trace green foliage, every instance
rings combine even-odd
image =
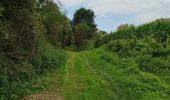
[[[3,15],[3,19],[1,19],[1,21],[4,25],[2,30],[4,31],[1,31],[6,33],[4,33],[6,44],[5,42],[6,46],[2,48],[4,49],[3,52],[6,52],[10,58],[17,59],[25,61],[29,59],[35,54],[36,54],[38,49],[37,46],[37,41],[40,33],[43,31],[42,28],[41,20],[42,20],[38,13],[36,11],[36,5],[35,0],[25,0],[21,2],[18,0],[12,1],[14,0],[9,0],[8,2],[4,2],[4,7],[5,9]],[[6,22],[6,26],[5,24]],[[3,36],[2,38],[4,38]],[[14,17],[11,17],[12,16]],[[26,19],[28,20],[25,20]]]
[[[4,10],[3,6],[2,8],[0,4],[0,16],[4,15],[2,14]]]
[[[102,45],[103,44],[102,41],[103,38],[105,38],[103,37],[107,35],[107,32],[103,31],[98,31],[96,35],[95,47],[98,47]]]
[[[108,52],[101,51],[97,54],[101,54],[100,58],[106,62],[106,63],[102,62],[99,66],[103,66],[108,67],[108,69],[103,67],[101,67],[102,72],[104,72],[103,68],[104,70],[111,74],[110,75],[114,76],[114,84],[117,84],[116,87],[121,87],[113,90],[118,92],[117,96],[122,96],[118,99],[122,98],[125,99],[129,98],[130,99],[147,99],[149,100],[154,98],[157,99],[164,99],[162,100],[169,98],[169,92],[170,88],[169,83],[169,78],[167,78],[169,75],[170,70],[169,55],[170,54],[169,39],[168,37],[170,32],[168,29],[169,29],[170,21],[169,19],[158,19],[158,20],[142,25],[141,25],[137,27],[125,25],[120,26],[117,31],[108,35],[106,35],[102,38],[102,42],[100,43],[106,44],[105,50],[106,50],[110,51]],[[124,94],[125,92],[126,94],[128,90],[128,95]]]
[[[139,68],[143,71],[148,72],[159,74],[166,75],[170,70],[169,71],[170,67],[170,66],[167,59],[153,58],[154,57],[147,55],[143,55],[145,56],[139,56],[137,61],[138,63]]]
[[[113,41],[107,45],[108,50],[115,52],[118,52],[122,50],[123,51],[132,50],[135,46],[136,45],[135,40],[117,40]]]
[[[120,39],[133,39],[135,37],[139,38],[137,39],[143,38],[148,36],[153,35],[155,39],[159,42],[161,42],[162,38],[163,31],[164,32],[168,35],[170,35],[169,27],[170,25],[170,19],[158,19],[154,21],[149,23],[138,26],[136,26],[136,27],[132,25],[127,28],[123,29],[124,30],[119,30],[115,32],[113,32],[109,35],[105,36],[104,40],[103,38],[103,43],[106,44],[113,40]]]
[[[137,43],[138,42],[134,39],[129,39],[127,40],[123,39],[125,40],[121,39],[123,40],[115,40],[111,42],[107,45],[106,46],[108,50],[113,52],[117,52],[122,56],[130,56],[132,54],[133,50],[135,47]]]
[[[8,37],[9,33],[10,35],[9,30],[10,24],[8,22],[2,21],[0,19],[0,52],[5,51],[6,51],[8,45],[10,41],[9,42],[10,39],[9,40],[7,39],[12,37]]]
[[[89,9],[82,8],[78,9],[75,13],[73,19],[73,23],[72,21],[73,25],[82,24],[80,23],[85,23],[93,29],[93,31],[96,31],[96,25],[94,21],[95,16],[93,11]]]
[[[125,57],[130,56],[128,57],[140,55],[141,54],[145,54],[152,55],[154,57],[165,56],[166,54],[164,53],[168,53],[167,50],[169,48],[165,49],[164,49],[162,44],[157,42],[154,38],[150,37],[146,37],[142,39],[124,39],[114,40],[106,45],[106,47],[109,51],[116,52],[117,52],[121,55],[119,56]]]
[[[126,30],[132,27],[134,27],[134,25],[123,24],[119,26],[118,25],[117,31],[121,31]]]
[[[40,53],[29,61],[25,62],[15,62],[12,60],[6,57],[5,56],[5,55],[1,53],[0,60],[0,66],[3,66],[1,67],[0,76],[1,79],[0,84],[0,88],[1,92],[0,93],[0,97],[6,99],[4,100],[12,99],[16,99],[16,98],[32,93],[29,91],[33,91],[31,87],[29,82],[33,79],[39,78],[37,77],[40,76],[52,71],[57,68],[64,65],[66,60],[66,55],[63,51],[59,50],[58,50],[46,41],[45,40],[41,40],[40,49],[41,47],[41,53]],[[37,91],[41,91],[41,87],[40,87],[35,90]],[[35,89],[34,87],[33,89]]]
[[[94,47],[94,43],[93,42],[95,41],[94,38],[96,35],[96,25],[94,21],[95,16],[93,11],[89,9],[81,8],[75,12],[72,23],[73,25],[74,39],[76,46],[80,49]]]
[[[76,25],[75,38],[75,42],[78,48],[82,49],[85,48],[89,48],[93,40],[91,39],[94,37],[95,33],[94,33],[92,28],[85,23],[81,23],[81,24]],[[92,48],[94,45],[93,43],[93,45]]]
[[[45,18],[44,23],[44,25],[46,29],[46,34],[49,39],[51,42],[52,43],[58,47],[62,47],[69,46],[71,43],[72,35],[72,31],[69,19],[61,12],[59,7],[58,4],[57,4],[52,1],[47,1],[45,5],[42,7],[40,12],[43,17]]]
[[[51,0],[3,0],[0,3],[0,79],[0,100],[14,100],[19,98],[28,94],[32,94],[34,92],[41,91],[48,85],[43,83],[40,78],[57,68],[64,65],[68,55],[63,50],[62,51],[53,46],[62,47],[69,46],[74,41],[78,49],[87,49],[101,46],[102,44],[106,44],[106,48],[82,52],[82,54],[68,52],[71,57],[71,59],[65,64],[70,67],[64,70],[66,74],[63,81],[65,81],[63,93],[67,94],[68,98],[75,99],[75,97],[81,98],[85,97],[93,100],[95,96],[99,99],[105,99],[109,100],[116,99],[147,99],[151,96],[155,96],[158,98],[165,99],[170,97],[170,80],[169,76],[170,68],[170,40],[168,36],[170,35],[170,19],[161,19],[136,27],[132,25],[125,24],[120,26],[116,32],[109,34],[102,31],[97,31],[96,25],[94,20],[95,16],[93,11],[89,9],[81,8],[75,12],[72,23],[61,10],[58,4]],[[68,77],[72,71],[76,75],[71,75],[71,81]],[[39,86],[37,86],[37,82],[42,82]],[[86,88],[83,87],[84,82],[86,82]],[[74,81],[77,82],[75,86]],[[81,89],[84,93],[80,92]],[[68,89],[68,91],[64,90]]]
[[[42,22],[44,21],[44,16],[41,15],[37,10],[37,2],[34,0],[22,0],[24,1],[16,0],[9,0],[4,2],[2,2],[2,6],[0,3],[0,7],[3,6],[4,10],[2,14],[4,15],[0,18],[0,74],[0,99],[5,100],[14,100],[31,93],[32,91],[30,88],[30,83],[29,82],[38,77],[55,69],[60,66],[64,65],[66,58],[66,54],[62,51],[57,49],[50,44],[48,40],[44,39],[47,37],[42,33],[46,33]],[[67,21],[69,20],[65,21],[63,25],[67,25],[69,22]],[[51,17],[50,15],[50,18],[55,21],[55,16]],[[67,17],[61,17],[65,20],[66,18]],[[65,31],[61,31],[64,32],[68,30],[61,29]]]
[[[65,64],[66,56],[66,55],[63,51],[59,50],[51,45],[46,39],[42,38],[42,40],[40,40],[40,44],[39,42],[41,50],[40,54],[36,57],[32,58],[31,61],[32,64],[36,70],[36,73],[40,75],[44,73],[52,71],[52,70]]]
[[[163,57],[167,57],[167,54],[170,54],[165,50],[163,49],[162,45],[158,44],[157,42],[150,38],[148,39],[149,38],[145,39],[139,41],[138,40],[136,44],[132,46],[133,42],[130,42],[130,40],[124,40],[125,41],[127,42],[122,42],[123,40],[118,40],[107,45],[107,49],[113,52],[117,52],[119,55],[119,56],[124,58],[131,57],[135,57],[137,60],[139,68],[143,71],[148,72],[159,74],[164,74],[169,72],[169,66],[168,59]],[[132,43],[131,45],[128,43]]]
[[[166,100],[170,97],[169,92],[170,88],[168,76],[169,76],[169,72],[165,67],[161,67],[161,68],[158,73],[156,72],[150,72],[141,70],[138,60],[145,56],[140,55],[135,57],[123,57],[123,58],[116,52],[107,52],[105,48],[98,48],[93,50],[87,51],[83,54],[89,59],[86,59],[91,69],[93,69],[93,73],[95,70],[95,75],[101,76],[103,83],[97,85],[101,85],[99,89],[103,89],[104,92],[105,90],[104,96],[101,95],[101,99],[103,97],[107,98],[107,100],[117,99],[122,100],[130,99],[134,100],[138,99],[139,100],[146,100],[146,98],[149,100],[155,99],[162,100]],[[168,58],[163,58],[165,59],[159,58],[153,58],[152,56],[146,55],[146,59],[148,57],[156,60],[153,62],[154,66],[161,66],[168,65]],[[146,61],[145,65],[149,64]],[[155,70],[154,68],[151,70]],[[95,87],[95,85],[92,86]],[[104,86],[102,85],[105,84]]]

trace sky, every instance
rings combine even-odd
[[[152,21],[159,18],[170,18],[170,0],[60,0],[66,13],[69,19],[72,19],[74,14],[76,10],[82,7],[89,9],[91,9],[94,11],[96,18],[95,17],[95,22],[97,25],[99,30],[103,30],[108,32],[113,31],[115,31],[119,25],[128,23],[129,24],[139,25],[145,23]]]

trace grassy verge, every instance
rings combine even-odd
[[[88,58],[87,60],[96,71],[98,74],[102,76],[109,85],[108,85],[106,90],[105,91],[106,94],[110,94],[111,98],[117,99],[120,100],[125,100],[129,99],[134,100],[138,99],[145,100],[165,100],[169,98],[170,97],[169,93],[170,87],[169,82],[163,78],[162,77],[161,75],[157,75],[153,73],[144,72],[140,70],[136,62],[135,61],[136,58],[118,58],[120,57],[116,54],[115,54],[108,52],[105,51],[100,48],[95,50],[86,52],[84,53]]]

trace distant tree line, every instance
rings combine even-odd
[[[106,44],[113,40],[124,39],[131,39],[138,38],[136,39],[144,38],[144,37],[152,35],[158,42],[161,42],[163,37],[163,33],[167,33],[166,34],[168,37],[170,34],[170,19],[165,19],[161,18],[163,19],[158,19],[152,22],[145,24],[137,26],[125,24],[119,26],[116,32],[112,32],[108,35],[106,35],[102,40],[101,39],[102,43]]]

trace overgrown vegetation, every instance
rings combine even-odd
[[[102,76],[106,82],[102,82],[104,83],[108,83],[108,87],[106,84],[105,87],[108,90],[102,90],[105,91],[105,95],[103,100],[110,100],[115,99],[124,100],[128,99],[149,100],[155,99],[162,100],[168,100],[170,96],[169,93],[170,88],[169,81],[169,61],[169,57],[163,57],[159,58],[157,57],[155,58],[150,55],[142,55],[142,54],[135,57],[123,56],[116,52],[111,52],[109,51],[105,52],[107,48],[99,48],[92,51],[89,51],[85,52],[88,62],[93,69],[94,67],[94,69],[99,76]],[[103,85],[100,89],[104,88]],[[101,98],[103,97],[102,95]]]
[[[44,18],[44,21],[43,22],[46,29],[46,34],[50,41],[52,43],[56,46],[58,47],[62,47],[69,46],[71,44],[72,38],[72,29],[69,19],[65,16],[63,12],[60,11],[60,7],[57,5],[59,4],[57,4],[52,1],[47,1],[45,5],[40,10],[40,12]]]
[[[169,29],[170,22],[169,19],[159,19],[155,21],[153,21],[153,22],[135,27],[132,25],[128,26],[127,24],[123,25],[115,32],[105,36],[105,37],[101,39],[102,43],[106,43],[105,46],[104,46],[108,53],[101,53],[101,59],[102,59],[109,63],[116,68],[116,72],[112,74],[115,76],[117,72],[118,73],[116,77],[114,77],[114,79],[121,78],[117,80],[116,81],[118,85],[120,85],[123,90],[121,91],[128,91],[129,95],[121,94],[125,96],[124,97],[120,97],[118,98],[141,99],[151,99],[155,96],[160,99],[168,99],[170,95],[169,94],[170,88],[168,78],[170,70],[170,65],[169,61],[170,56]]]
[[[170,19],[158,19],[152,22],[137,26],[125,24],[119,26],[116,32],[112,32],[108,34],[104,31],[98,31],[97,26],[95,23],[95,15],[93,11],[89,9],[83,8],[78,9],[75,13],[72,20],[68,19],[63,11],[62,11],[60,2],[55,2],[52,0],[1,0],[0,3],[0,100],[13,100],[18,99],[36,92],[39,92],[49,87],[40,80],[45,74],[52,73],[54,69],[61,67],[59,75],[60,75],[59,84],[61,84],[60,90],[60,95],[67,100],[83,100],[81,99],[90,100],[98,99],[105,100],[123,100],[128,99],[133,100],[140,99],[144,100],[149,99],[166,99],[170,98],[170,51]],[[64,49],[62,48],[75,47],[76,50],[89,50],[87,51],[82,51],[76,52],[68,50],[66,54]],[[66,64],[67,56],[69,59]],[[43,83],[37,84],[39,82]]]
[[[102,43],[106,44],[113,40],[122,39],[132,39],[136,38],[139,39],[144,38],[148,36],[151,36],[159,42],[162,42],[160,41],[164,32],[165,33],[168,35],[170,35],[170,30],[169,32],[170,26],[170,19],[168,18],[169,19],[165,19],[161,18],[163,19],[158,19],[152,22],[142,25],[137,26],[131,25],[126,25],[126,24],[124,25],[126,26],[122,25],[120,27],[124,26],[123,30],[118,28],[119,29],[115,32],[113,32],[110,34],[105,36],[103,40],[102,38]]]
[[[18,0],[2,0],[0,6],[1,10],[0,25],[0,100],[13,100],[30,93],[30,89],[29,82],[38,77],[53,70],[54,69],[60,66],[63,66],[66,60],[66,54],[62,51],[55,49],[54,45],[51,45],[49,41],[53,41],[54,44],[53,38],[47,38],[51,36],[46,35],[49,33],[50,29],[45,27],[47,22],[49,27],[53,27],[53,21],[58,23],[58,20],[53,19],[49,23],[50,17],[61,19],[66,19],[66,17],[62,14],[60,10],[56,10],[57,5],[51,1],[39,2],[35,0],[26,0],[22,1]],[[44,15],[48,13],[44,11],[49,4],[54,5],[54,8],[50,8],[51,12],[55,9],[58,14],[55,14],[50,16]],[[57,33],[54,33],[53,36],[61,34],[57,30]],[[68,22],[60,22],[60,23],[69,25]],[[42,5],[37,12],[38,6],[37,4]],[[58,39],[59,38],[55,37],[56,39],[55,43],[57,44]],[[47,17],[49,20],[44,19]],[[50,32],[51,35],[54,32]],[[43,26],[43,22],[45,23]]]
[[[94,21],[95,16],[93,11],[89,9],[81,8],[75,12],[74,17],[72,23],[73,25],[74,39],[76,46],[80,49],[84,49],[93,48],[95,44],[96,31],[97,31],[96,25]]]

